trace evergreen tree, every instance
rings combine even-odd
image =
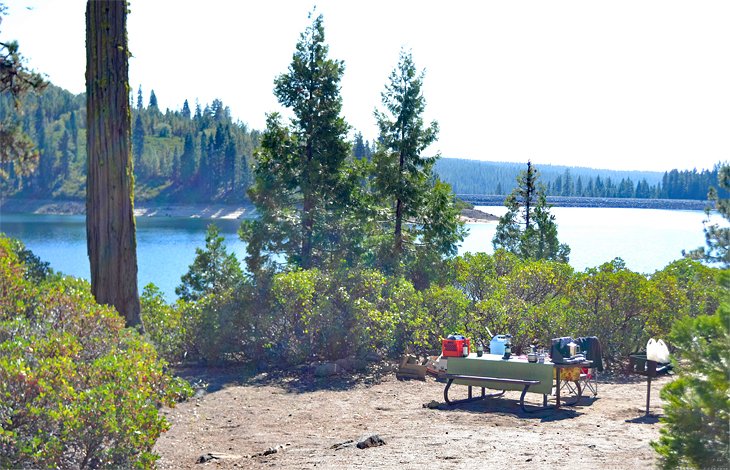
[[[218,228],[214,223],[207,226],[205,242],[205,249],[196,248],[196,256],[187,273],[182,276],[180,286],[176,287],[175,292],[180,298],[186,301],[196,301],[208,294],[221,292],[225,290],[239,288],[245,280],[238,261],[234,253],[228,253],[224,238],[220,233]]]
[[[142,118],[141,113],[138,112],[136,116],[135,121],[133,128],[132,135],[132,148],[135,161],[140,162],[142,161],[142,156],[144,152],[145,126]]]
[[[188,119],[192,118],[191,117],[191,111],[188,102],[187,98],[184,102],[181,113],[183,118]]]
[[[348,205],[352,191],[352,182],[343,178],[346,162],[350,154],[350,147],[345,138],[349,127],[340,115],[342,106],[339,84],[344,70],[343,62],[328,58],[322,17],[320,14],[301,35],[287,73],[276,78],[274,94],[282,105],[291,109],[294,115],[291,126],[284,126],[277,112],[269,115],[255,166],[255,183],[248,193],[259,214],[259,218],[248,223],[242,230],[242,236],[247,242],[249,271],[255,272],[264,266],[269,254],[284,253],[289,263],[307,269],[331,261],[343,238],[341,231],[350,216]]]
[[[41,91],[47,86],[41,75],[26,67],[24,57],[20,54],[18,43],[14,41],[0,41],[0,96],[10,96],[17,111],[20,106],[20,99],[28,92],[32,90]],[[38,158],[38,152],[29,136],[24,132],[21,123],[12,119],[4,119],[0,124],[0,182],[7,178],[9,169],[14,175],[24,175],[29,173],[35,168]],[[0,22],[6,13],[6,6],[0,2]]]
[[[141,326],[140,307],[137,283],[136,237],[133,210],[133,179],[132,175],[130,105],[128,86],[128,61],[129,53],[126,33],[127,1],[117,0],[103,2],[87,1],[86,20],[87,66],[86,81],[88,128],[87,136],[88,166],[86,217],[88,253],[90,261],[91,290],[99,304],[112,304],[125,319],[127,326]]]
[[[64,178],[69,178],[70,174],[70,170],[72,158],[71,142],[71,138],[69,133],[66,129],[62,135],[58,145],[58,157],[59,161],[60,171]]]
[[[137,95],[137,110],[142,110],[144,106],[143,105],[143,94],[142,87],[143,86],[139,85]]]
[[[195,143],[191,134],[185,134],[184,141],[183,152],[180,158],[180,181],[184,184],[193,181],[197,170],[197,164],[195,156]]]
[[[700,247],[684,255],[688,257],[705,261],[711,263],[719,263],[726,269],[730,268],[730,227],[710,223],[711,208],[709,206],[706,210],[707,219],[703,222],[706,242],[707,247]],[[707,198],[714,203],[714,208],[726,221],[730,221],[730,199],[724,199],[720,197],[717,189],[711,187]],[[721,189],[730,190],[730,165],[726,164],[719,169],[718,183]]]
[[[358,159],[362,159],[364,158],[369,159],[371,155],[370,154],[370,150],[366,144],[363,139],[362,133],[358,132],[355,133],[353,144],[353,156]]]
[[[544,188],[538,186],[537,181],[540,176],[528,160],[527,169],[518,176],[518,185],[506,199],[505,204],[508,210],[500,219],[492,242],[495,250],[502,248],[517,255],[523,259],[544,259],[568,262],[570,248],[565,244],[559,244],[557,229],[554,219],[554,215],[550,214]]]
[[[158,101],[155,93],[154,90],[151,90],[149,101],[149,109],[152,111],[158,111],[159,113]]]
[[[417,73],[411,54],[401,51],[399,62],[395,70],[391,74],[381,98],[385,112],[375,111],[380,133],[378,149],[373,157],[376,169],[375,185],[380,196],[391,205],[393,242],[392,252],[396,262],[402,257],[406,235],[403,228],[404,222],[416,218],[428,190],[434,162],[436,158],[422,156],[423,151],[437,139],[438,127],[436,121],[425,127],[422,116],[425,109],[425,99],[422,94],[423,72]]]

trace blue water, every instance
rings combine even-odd
[[[702,222],[706,215],[701,211],[678,211],[647,209],[581,208],[553,208],[561,241],[571,246],[570,264],[578,270],[597,266],[616,257],[623,258],[629,269],[650,274],[681,257],[681,251],[704,245]],[[153,281],[164,293],[168,301],[175,301],[174,289],[194,259],[196,247],[204,247],[206,226],[213,221],[193,218],[141,217],[137,219],[138,275],[140,288]],[[21,214],[0,214],[0,232],[22,240],[28,248],[59,272],[89,279],[89,267],[86,249],[84,216],[68,216]],[[496,229],[496,222],[468,224],[469,234],[460,248],[460,252],[493,252],[491,241]],[[241,221],[218,219],[214,223],[220,228],[229,249],[243,262],[245,255],[245,244],[238,239],[237,230]],[[480,207],[498,216],[504,212],[504,207]]]

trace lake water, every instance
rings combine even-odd
[[[681,257],[681,251],[704,245],[702,222],[705,216],[702,211],[678,211],[647,209],[603,208],[576,208],[557,207],[550,209],[556,217],[560,241],[571,246],[570,264],[578,270],[597,266],[616,257],[624,259],[628,268],[638,272],[651,273]],[[205,228],[212,220],[189,218],[141,217],[137,220],[138,262],[140,288],[152,281],[164,292],[167,301],[175,301],[174,289],[194,259],[196,247],[204,247]],[[86,249],[84,216],[68,216],[21,214],[0,214],[0,232],[22,240],[28,248],[59,272],[89,279],[89,267]],[[493,252],[491,241],[496,229],[496,222],[468,224],[469,234],[460,248],[460,252]],[[238,239],[237,230],[241,221],[217,219],[216,223],[225,237],[228,247],[242,262],[245,256],[245,244]],[[497,216],[503,214],[505,207],[478,207]]]

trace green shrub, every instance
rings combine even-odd
[[[0,287],[9,294],[15,308],[0,310],[0,468],[30,467],[54,468],[115,467],[151,467],[156,459],[151,447],[167,425],[164,417],[158,415],[158,408],[186,397],[191,392],[188,384],[166,375],[153,347],[142,340],[134,330],[124,328],[123,319],[110,307],[97,305],[91,294],[88,283],[71,278],[57,279],[36,286],[28,284],[23,277],[24,267],[13,252],[7,239],[0,238]]]
[[[647,321],[657,310],[662,308],[661,296],[655,284],[651,283],[645,276],[628,270],[622,260],[616,259],[597,268],[588,269],[573,278],[570,299],[570,307],[572,330],[566,333],[579,336],[596,336],[601,340],[604,357],[609,367],[626,359],[630,353],[635,351],[647,342],[645,328]]]
[[[714,315],[704,315],[694,318],[688,317],[676,322],[669,339],[675,349],[673,359],[679,376],[662,389],[661,396],[665,402],[660,439],[651,444],[660,455],[660,462],[663,468],[691,467],[696,468],[725,468],[730,460],[730,302],[727,298]]]
[[[144,288],[141,298],[141,314],[146,334],[149,340],[154,346],[159,356],[171,363],[176,363],[182,361],[186,355],[185,342],[187,335],[186,325],[183,321],[181,310],[178,306],[167,304],[164,299],[161,290],[151,283]]]

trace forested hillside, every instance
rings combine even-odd
[[[706,200],[709,187],[718,185],[718,166],[710,170],[679,171],[675,169],[664,173],[655,172],[602,170],[588,168],[545,165],[534,165],[540,171],[540,179],[546,186],[548,195],[556,196],[627,198],[653,198]],[[436,171],[443,180],[451,185],[456,194],[490,194],[501,195],[508,194],[514,187],[519,172],[525,169],[526,163],[489,162],[461,159],[442,158],[436,164]]]
[[[239,202],[246,199],[245,191],[250,186],[253,152],[259,143],[260,133],[232,119],[230,109],[219,100],[205,105],[182,103],[180,110],[159,110],[154,90],[147,97],[140,87],[133,98],[132,135],[136,182],[135,197],[139,200],[151,200],[169,202]],[[85,192],[86,138],[85,95],[74,95],[51,84],[42,94],[25,96],[19,114],[8,96],[0,98],[0,120],[20,121],[23,129],[37,145],[40,157],[36,170],[30,175],[17,175],[10,164],[5,169],[10,176],[7,181],[0,180],[2,195],[28,198],[83,199]],[[706,200],[709,187],[718,185],[718,168],[687,171],[650,172],[605,170],[548,165],[535,165],[550,196],[686,199]],[[525,168],[525,163],[491,162],[461,159],[440,158],[435,165],[435,173],[458,194],[507,194],[514,188],[517,175]],[[370,158],[376,150],[375,142],[366,141],[357,131],[351,145],[356,158]]]
[[[132,115],[132,136],[136,183],[135,197],[140,200],[177,201],[241,201],[250,182],[250,167],[254,149],[258,146],[259,134],[242,123],[233,121],[229,108],[219,100],[204,106],[196,104],[193,110],[186,99],[179,110],[162,112],[158,107],[154,90],[146,100],[140,87]],[[84,95],[74,95],[51,84],[42,94],[25,96],[22,105],[22,115],[18,116],[9,97],[3,96],[0,102],[0,120],[21,120],[23,129],[37,145],[40,156],[36,170],[30,175],[17,175],[11,165],[6,168],[10,176],[8,180],[0,182],[4,194],[38,198],[83,199],[85,194],[86,156],[86,112]]]

